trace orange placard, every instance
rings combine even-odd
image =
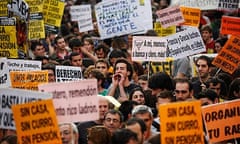
[[[240,22],[240,18],[236,17],[224,16],[222,16],[221,27],[221,31],[220,29],[221,34],[227,34],[236,35],[240,35],[240,26],[239,28]]]
[[[240,61],[240,37],[232,35],[225,45],[224,46],[219,53],[215,58],[212,63],[214,65],[231,74],[236,70]]]
[[[210,143],[211,142],[218,142],[234,138],[236,138],[240,137],[240,132],[239,134],[240,126],[240,100],[233,100],[235,101],[230,101],[222,103],[206,106],[202,108],[203,117],[206,124],[207,129]]]
[[[55,111],[52,100],[48,99],[50,100],[44,100],[36,102],[30,102],[32,103],[13,105],[12,108],[13,114],[15,121],[17,133],[18,140],[18,144],[61,144],[61,138],[58,125]]]
[[[10,74],[10,78],[12,87],[15,88],[25,89],[32,90],[38,90],[38,85],[41,84],[48,83],[48,71],[46,70],[42,70],[44,71],[11,71]]]
[[[160,113],[161,131],[161,143],[164,144],[182,144],[191,143],[204,144],[203,133],[202,119],[201,112],[201,108],[200,101],[190,101],[188,102],[183,102],[166,104],[160,105],[159,109]]]
[[[190,26],[199,27],[201,12],[201,10],[197,8],[185,7],[180,7],[181,12],[182,11],[185,22],[180,25],[186,25]]]

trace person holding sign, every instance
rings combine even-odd
[[[132,78],[133,73],[133,69],[131,64],[125,59],[123,58],[121,58],[117,60],[114,67],[114,74],[112,78],[112,84],[109,88],[109,90],[108,95],[112,96],[117,99],[121,102],[128,100],[129,96],[129,94],[131,91],[133,89],[139,86],[135,84],[130,82]]]

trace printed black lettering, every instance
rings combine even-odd
[[[167,132],[171,132],[176,130],[176,122],[167,122],[166,125],[166,130]]]
[[[21,124],[21,130],[24,131],[31,130],[31,125],[29,121],[23,121],[25,122],[21,122],[20,126]]]
[[[218,138],[220,135],[220,129],[218,128],[214,129],[212,129],[208,130],[209,137],[210,139],[214,138]]]
[[[47,113],[49,114],[49,112],[47,108],[47,105],[45,104],[41,104],[37,105],[33,105],[31,108],[31,111],[32,115],[42,114]]]
[[[194,106],[185,106],[183,107],[181,106],[178,111],[179,115],[179,116],[192,115],[197,115],[195,111]]]
[[[177,108],[168,108],[167,111],[168,112],[167,116],[169,117],[173,117],[177,116]]]
[[[20,108],[21,117],[30,116],[30,108],[26,107],[22,107],[24,108]]]

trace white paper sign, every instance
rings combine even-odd
[[[216,9],[218,8],[218,4],[219,0],[171,0],[171,5],[178,5],[182,6],[191,7],[200,8],[202,10],[207,10]]]
[[[53,96],[49,93],[38,92],[27,90],[16,89],[10,88],[0,88],[0,128],[7,129],[11,129],[15,130],[15,123],[13,119],[13,114],[11,109],[11,105],[28,103],[29,102],[45,99],[51,99],[52,97]]]
[[[166,37],[168,44],[168,56],[170,57],[174,57],[172,58],[177,59],[196,54],[206,51],[206,47],[205,46],[198,28],[193,27],[189,27],[185,30],[169,36],[167,37]]]
[[[153,29],[152,20],[151,1],[149,0],[145,0],[141,1],[137,0],[119,0],[117,1],[115,0],[107,1],[106,1],[98,3],[95,7],[96,16],[98,25],[99,32],[101,37],[101,39],[111,38],[111,37],[123,35],[138,32],[144,32],[150,29]]]
[[[56,82],[74,81],[79,80],[82,78],[82,74],[81,69],[80,67],[69,66],[65,66],[57,65],[55,70]]]
[[[166,58],[167,42],[165,38],[157,37],[151,37],[137,36],[133,36],[133,38],[132,43],[133,41],[132,48],[132,60],[135,61],[165,61]]]

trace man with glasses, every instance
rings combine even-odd
[[[118,129],[122,128],[123,116],[121,112],[117,110],[112,109],[110,110],[109,111],[105,113],[103,125],[109,129],[111,133],[112,133]]]
[[[191,82],[188,79],[180,78],[179,79],[175,79],[174,81],[175,85],[175,88],[174,92],[176,99],[176,101],[186,101],[187,99],[191,99],[193,96],[193,91]]]

